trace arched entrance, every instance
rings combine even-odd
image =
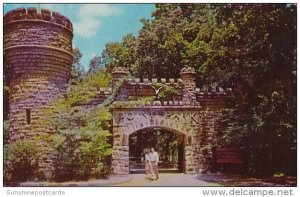
[[[203,127],[205,118],[202,118],[210,112],[205,111],[205,114],[200,106],[140,106],[136,107],[131,107],[113,108],[113,150],[114,150],[112,158],[113,158],[112,165],[114,174],[130,174],[130,136],[137,132],[137,133],[145,129],[154,128],[162,129],[184,137],[183,142],[184,146],[179,147],[179,154],[183,156],[177,159],[181,159],[180,166],[181,171],[185,173],[193,173],[198,172],[202,165],[200,161],[202,157],[201,146],[201,140],[205,138],[207,134],[202,132],[202,129],[208,127],[214,130],[214,119],[211,120],[212,125],[205,123],[207,126]]]
[[[159,163],[159,172],[184,172],[185,161],[184,156],[185,136],[183,133],[169,129],[158,127],[148,127],[137,131],[129,135],[129,173],[144,173],[145,161],[144,162],[145,155],[145,151],[150,149],[152,147],[158,152],[160,160]]]

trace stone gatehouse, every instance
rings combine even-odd
[[[172,85],[179,85],[181,92],[180,96],[171,101],[163,101],[165,102],[155,101],[147,102],[134,106],[113,107],[113,147],[114,151],[113,158],[113,168],[115,174],[129,174],[129,135],[147,128],[161,128],[176,134],[184,147],[183,156],[183,171],[186,173],[195,173],[206,169],[208,164],[212,163],[213,153],[209,150],[202,149],[207,145],[214,143],[217,132],[222,131],[222,126],[220,122],[223,112],[226,106],[226,101],[230,96],[230,92],[220,91],[201,91],[196,87],[195,78],[195,69],[188,67],[182,69],[180,79],[132,79],[128,79],[118,95],[116,99],[125,101],[136,97],[151,96],[155,96],[155,90],[152,88],[153,84],[158,83]],[[125,68],[114,68],[112,75],[114,82],[122,78],[127,72]]]
[[[183,147],[183,168],[185,173],[195,173],[206,169],[208,164],[212,162],[213,152],[203,147],[214,143],[216,134],[223,130],[220,121],[228,100],[231,94],[231,89],[213,88],[197,88],[195,80],[196,71],[191,67],[186,67],[181,70],[179,79],[169,79],[127,78],[115,97],[115,101],[121,101],[125,103],[123,107],[114,106],[112,110],[113,116],[113,123],[112,127],[114,152],[112,158],[112,166],[114,174],[129,174],[129,146],[128,139],[131,134],[146,128],[161,128],[176,134]],[[53,132],[39,124],[39,119],[44,116],[42,109],[47,108],[52,100],[63,95],[67,90],[73,58],[72,49],[72,40],[73,34],[72,24],[67,18],[56,12],[52,12],[46,9],[39,11],[35,8],[21,9],[9,11],[4,17],[4,62],[12,68],[12,78],[10,82],[10,113],[9,117],[10,127],[10,141],[32,137],[41,132]],[[173,86],[179,87],[180,91],[179,95],[168,101],[154,100],[132,106],[126,106],[127,101],[137,100],[141,97],[157,97],[160,90],[155,88],[156,84]],[[112,72],[112,87],[104,89],[97,90],[97,95],[93,101],[81,105],[91,107],[96,106],[104,102],[112,93],[112,88],[129,73],[124,67],[116,67]],[[51,164],[51,157],[46,157],[41,167],[47,169]]]

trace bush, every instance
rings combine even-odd
[[[109,157],[112,153],[111,145],[108,141],[111,134],[108,130],[110,126],[111,116],[107,109],[99,109],[87,116],[88,117],[78,115],[84,124],[78,125],[77,129],[74,127],[62,130],[58,132],[53,139],[56,158],[54,162],[54,166],[53,179],[56,181],[83,180],[91,178],[106,178],[110,173],[110,168]]]
[[[76,132],[62,132],[64,133],[57,134],[54,138],[55,159],[53,163],[54,167],[53,176],[52,178],[56,181],[61,182],[75,179],[76,177],[77,162],[76,155],[76,149],[78,148],[80,135]]]
[[[93,178],[106,178],[110,174],[109,157],[112,153],[111,144],[108,143],[108,140],[111,135],[109,131],[110,126],[111,116],[110,112],[106,109],[102,108],[97,110],[90,116],[86,126],[82,127],[81,130],[82,138],[77,150],[78,160],[78,177],[82,179]]]
[[[31,141],[27,141],[23,140],[24,141],[19,141],[9,144],[5,145],[4,150],[4,179],[6,183],[9,182],[20,182],[29,180],[33,180],[34,177],[37,177],[38,173],[38,167],[40,155],[40,150],[36,144],[37,143],[35,143]]]
[[[107,141],[107,137],[110,135],[108,131],[95,131],[88,134],[84,132],[78,132],[66,133],[57,135],[56,140],[59,141],[55,148],[56,152],[56,158],[54,162],[54,166],[53,179],[60,182],[64,181],[77,180],[85,180],[91,178],[106,178],[110,173],[110,169],[108,156],[112,153],[110,145]]]
[[[110,141],[110,130],[112,117],[108,107],[112,103],[120,88],[125,82],[125,77],[113,88],[112,93],[104,102],[93,108],[88,108],[77,106],[81,103],[87,103],[97,96],[92,90],[90,93],[84,93],[91,88],[95,89],[108,86],[110,81],[110,77],[105,70],[98,70],[97,72],[89,74],[86,79],[75,85],[71,86],[64,99],[59,99],[54,101],[51,108],[46,109],[44,112],[47,118],[41,119],[40,124],[47,125],[55,130],[57,134],[45,137],[52,140],[51,146],[54,150],[55,159],[53,164],[54,169],[52,178],[56,181],[64,181],[85,179],[94,178],[103,178],[108,176],[110,172],[110,167],[109,158],[112,153]]]
[[[108,156],[111,155],[112,151],[110,147],[110,144],[107,143],[107,137],[110,136],[109,132],[107,131],[94,131],[96,132],[91,132],[90,131],[89,136],[86,140],[81,142],[80,146],[78,148],[78,158],[79,158],[78,162],[79,166],[78,173],[78,177],[82,179],[93,178],[106,178],[110,173],[110,168],[108,160]]]

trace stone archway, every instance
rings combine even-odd
[[[184,173],[193,173],[197,171],[198,159],[198,155],[200,143],[200,134],[199,127],[202,116],[200,106],[149,106],[145,107],[121,108],[113,108],[113,147],[114,151],[113,156],[113,172],[116,174],[129,174],[129,135],[139,130],[147,128],[156,127],[165,129],[172,132],[179,133],[185,137],[184,158]]]
[[[154,126],[150,126],[140,130],[135,131],[129,135],[129,167],[130,173],[144,173],[144,153],[145,149],[149,149],[153,146],[159,154],[160,159],[159,166],[159,171],[164,172],[184,172],[184,166],[185,156],[184,152],[185,142],[185,134],[179,131],[172,128],[158,127]]]

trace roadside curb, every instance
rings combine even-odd
[[[60,183],[54,182],[25,182],[19,183],[19,185],[17,186],[24,187],[90,187],[107,186],[111,186],[117,184],[125,183],[130,181],[133,179],[128,176],[112,176],[107,179],[101,179],[90,181],[84,181],[74,182],[76,181],[64,182]]]

